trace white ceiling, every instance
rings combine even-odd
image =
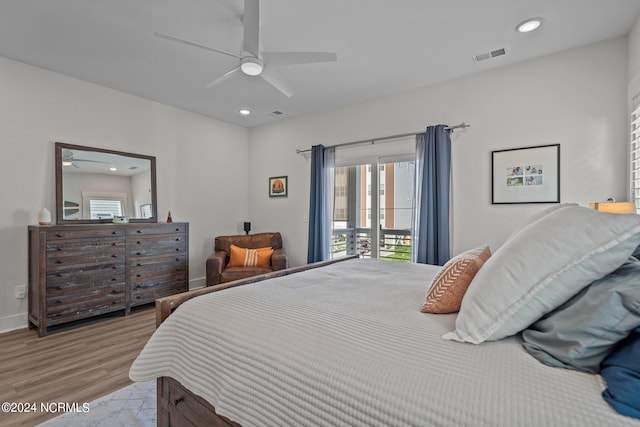
[[[337,51],[338,62],[277,67],[278,71],[296,92],[289,99],[260,78],[238,74],[219,87],[205,88],[208,83],[238,65],[235,58],[157,38],[155,32],[169,33],[228,51],[240,52],[242,44],[242,0],[0,0],[0,56],[12,59],[225,121],[249,127],[346,105],[407,90],[568,49],[626,35],[640,14],[639,0],[280,0],[261,0],[261,44],[265,51]],[[530,17],[543,17],[544,25],[534,33],[520,34],[515,31],[516,24]],[[473,55],[505,47],[508,55],[477,63],[472,60]],[[241,108],[250,108],[254,113],[246,118],[236,112]],[[276,110],[286,113],[278,117],[269,114]]]

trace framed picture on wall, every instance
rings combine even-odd
[[[288,176],[279,176],[277,177],[269,177],[269,197],[288,197]]]
[[[560,203],[560,144],[547,145],[492,151],[492,204],[541,203]]]

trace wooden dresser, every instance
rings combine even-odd
[[[132,307],[154,302],[155,299],[188,290],[188,223],[132,223],[128,224],[117,224],[29,226],[29,250],[28,317],[30,326],[37,327],[41,337],[46,335],[48,327],[102,314],[121,310],[127,315]]]

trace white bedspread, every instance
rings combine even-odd
[[[600,376],[544,366],[524,351],[517,337],[475,345],[446,341],[440,337],[454,328],[455,315],[437,315],[420,313],[427,286],[438,267],[367,260],[353,260],[264,282],[237,287],[195,298],[182,305],[157,330],[131,368],[129,377],[138,382],[162,376],[172,377],[211,403],[219,413],[245,426],[466,426],[509,427],[532,426],[640,426],[639,421],[616,414],[599,395],[604,387]]]

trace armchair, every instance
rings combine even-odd
[[[241,279],[252,276],[286,268],[287,266],[287,257],[282,246],[282,238],[280,232],[267,232],[247,235],[219,236],[215,238],[214,245],[214,252],[206,261],[206,286],[210,286],[225,282]],[[231,250],[231,245],[242,248],[255,249],[267,247],[271,247],[273,251],[268,267],[247,266],[229,266]]]

